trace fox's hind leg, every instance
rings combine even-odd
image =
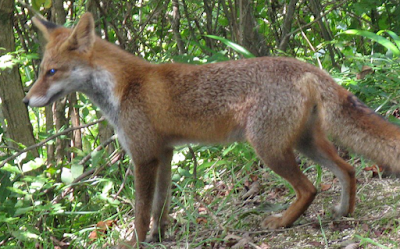
[[[313,160],[315,162],[329,169],[339,179],[341,186],[341,199],[339,204],[335,206],[334,210],[336,218],[353,213],[355,206],[356,184],[355,172],[354,168],[339,157],[333,145],[326,137],[320,125],[318,123],[308,127],[308,128],[301,138],[297,146],[297,149],[306,156]]]
[[[171,180],[171,162],[173,154],[173,148],[166,148],[164,152],[160,156],[160,164],[157,173],[157,178],[155,194],[152,207],[152,226],[150,231],[150,235],[146,239],[147,242],[160,241],[164,238],[165,231],[169,223],[169,217],[168,213],[170,204]]]
[[[308,179],[302,172],[296,162],[292,147],[277,153],[269,153],[267,150],[254,144],[253,145],[256,151],[261,158],[271,169],[289,182],[293,187],[296,193],[296,200],[291,204],[287,210],[280,214],[267,217],[261,224],[262,227],[272,229],[291,226],[308,208],[316,196],[316,189]]]

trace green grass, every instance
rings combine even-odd
[[[332,184],[331,188],[325,191],[321,191],[312,205],[293,227],[276,231],[262,230],[259,225],[260,221],[269,214],[283,211],[293,201],[295,196],[291,187],[283,180],[253,158],[254,162],[248,167],[243,166],[248,163],[248,158],[242,159],[231,151],[223,158],[212,148],[198,154],[198,162],[203,157],[212,162],[224,160],[223,164],[206,169],[198,174],[196,181],[189,176],[182,176],[179,181],[174,182],[171,206],[171,216],[172,224],[162,245],[168,248],[225,248],[240,243],[240,238],[246,238],[248,243],[253,244],[249,248],[265,247],[274,248],[340,248],[353,243],[361,248],[398,248],[400,244],[400,217],[399,213],[400,189],[400,183],[399,179],[385,178],[381,180],[377,178],[371,178],[371,172],[362,171],[364,164],[357,163],[357,198],[356,211],[352,217],[332,221],[331,210],[334,204],[338,201],[340,193],[340,186],[331,173],[320,168],[309,161],[302,159],[302,167],[311,180],[316,184]],[[260,184],[260,192],[250,198],[243,200],[242,195],[247,191],[247,187],[255,178]],[[150,248],[162,248],[160,244],[149,244]],[[191,157],[186,155],[184,162],[190,164]],[[132,221],[130,212],[123,220]],[[212,155],[216,157],[206,157]]]

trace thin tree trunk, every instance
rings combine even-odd
[[[290,0],[289,4],[287,5],[285,19],[284,17],[284,22],[282,27],[282,31],[280,43],[278,48],[282,51],[284,51],[285,52],[288,46],[288,44],[290,36],[286,35],[290,33],[292,25],[292,23],[294,19],[294,14],[297,2],[299,1],[297,0]]]
[[[98,132],[99,142],[101,144],[108,140],[114,133],[114,129],[107,121],[103,121],[98,124],[99,134]],[[107,153],[110,154],[115,150],[115,148],[114,143],[112,143],[107,146]],[[102,114],[101,112],[97,112],[96,114],[99,120],[102,116]]]
[[[324,40],[329,41],[334,40],[330,31],[326,26],[321,17],[322,8],[320,2],[315,0],[310,0],[310,6],[315,18],[319,20],[317,22],[320,28],[322,37]],[[335,48],[330,44],[328,44],[327,47],[329,51],[329,55],[333,66],[337,66],[337,64],[335,60]],[[339,51],[338,54],[340,55]]]
[[[46,126],[47,135],[48,134],[52,133],[54,129],[53,114],[52,109],[50,105],[49,105],[45,107]],[[55,161],[55,147],[53,143],[48,143],[47,146],[47,166],[50,167],[52,166]]]
[[[80,122],[79,111],[76,106],[77,104],[77,93],[72,93],[68,96],[69,106],[70,106],[69,111],[69,116],[71,120],[72,127],[75,127],[80,126]],[[82,138],[81,129],[78,129],[73,131],[72,136],[72,147],[82,150]],[[72,158],[74,158],[76,154],[72,153]]]
[[[280,32],[278,32],[279,29],[277,19],[278,19],[277,14],[278,13],[277,9],[279,5],[276,0],[269,0],[267,4],[268,8],[267,9],[268,19],[267,17],[269,24],[270,22],[271,29],[275,38],[277,44],[279,44],[281,39]]]
[[[239,21],[239,31],[240,29],[239,43],[246,48],[256,56],[265,56],[269,54],[269,49],[267,48],[265,39],[261,36],[254,14],[253,6],[252,1],[248,0],[239,0],[239,10],[240,14]]]
[[[180,56],[181,55],[187,52],[186,51],[186,50],[180,34],[180,20],[181,16],[180,15],[179,4],[178,0],[172,0],[172,10],[173,8],[172,14],[172,18],[170,19],[173,32],[177,45]]]
[[[231,23],[232,28],[233,26],[232,33],[235,35],[232,35],[236,38],[232,40],[239,42],[240,40],[241,35],[240,34],[240,28],[237,21],[237,10],[236,5],[237,4],[233,4],[232,0],[228,0],[228,3],[230,11],[230,15],[228,14],[228,10],[226,10],[226,13],[227,19],[229,15],[230,17],[229,19]],[[236,3],[236,1],[234,2]]]
[[[57,133],[63,127],[65,128],[70,124],[66,118],[66,108],[67,100],[66,102],[67,97],[57,101],[53,105],[53,120],[55,123]],[[52,21],[57,24],[62,25],[66,22],[66,15],[63,4],[64,0],[54,0],[51,10],[52,15],[51,18]],[[64,139],[58,138],[56,140],[56,147],[55,154],[56,152],[55,158],[56,157],[57,164],[62,162],[65,157],[69,158],[68,152],[68,139]]]
[[[189,29],[192,41],[198,42],[197,38],[196,37],[195,32],[191,24],[192,21],[188,10],[187,5],[185,1],[186,0],[182,0],[182,3],[185,15]]]
[[[28,112],[26,107],[23,103],[22,100],[25,94],[22,85],[21,78],[19,72],[18,65],[14,65],[13,67],[0,71],[0,97],[2,100],[1,106],[4,117],[7,122],[7,127],[3,127],[6,131],[6,136],[18,143],[21,143],[27,146],[34,144],[35,140],[33,134],[32,126],[30,122]],[[15,46],[13,26],[14,4],[14,0],[0,0],[0,28],[1,32],[0,39],[0,47],[6,48],[4,50],[0,50],[0,57],[8,52],[15,51]],[[33,151],[34,156],[38,156],[38,151]],[[18,144],[10,144],[15,147],[18,147]]]
[[[213,30],[212,27],[212,13],[213,5],[211,2],[211,0],[203,0],[204,6],[204,10],[206,17],[206,34],[211,35]],[[206,45],[211,49],[213,49],[213,42],[210,38],[206,37],[205,36]]]
[[[220,3],[222,7],[224,14],[228,21],[230,30],[231,32],[231,39],[233,42],[237,42],[239,34],[236,23],[236,19],[233,18],[231,13],[233,10],[230,12],[227,7],[226,2],[225,0],[220,0]]]
[[[53,105],[53,119],[55,122],[55,127],[57,132],[58,132],[64,127],[65,129],[68,124],[65,114],[66,104],[66,98],[56,101]],[[57,138],[56,141],[55,155],[57,163],[58,164],[62,163],[63,160],[67,155],[68,140],[64,138]]]
[[[52,16],[52,20],[56,21],[54,22],[61,25],[63,25],[66,21],[66,13],[64,9],[64,0],[53,0],[53,4],[51,10]]]

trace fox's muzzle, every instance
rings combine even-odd
[[[22,101],[23,101],[23,103],[27,106],[29,106],[29,99],[26,97],[24,97]]]

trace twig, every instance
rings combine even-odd
[[[261,247],[260,247],[254,243],[249,241],[248,240],[248,244],[254,248],[259,249],[261,249]]]
[[[57,196],[53,199],[52,204],[56,204],[57,203],[67,195],[71,192],[72,192],[75,186],[85,178],[88,177],[88,176],[96,173],[96,174],[104,169],[105,167],[115,163],[116,162],[122,157],[122,154],[119,153],[114,156],[114,157],[110,162],[98,168],[94,168],[87,171],[83,173],[75,179],[74,180],[61,194]]]
[[[51,241],[60,248],[64,248],[69,246],[70,244],[70,242],[64,242],[59,240],[55,237],[54,236],[50,236]]]
[[[87,171],[83,173],[75,179],[74,180],[71,184],[69,184],[70,186],[65,189],[61,194],[57,196],[52,200],[52,204],[56,204],[57,203],[67,195],[71,192],[73,191],[74,185],[75,185],[88,176],[92,174],[98,170],[100,170],[104,167],[99,167],[101,168],[94,168]]]
[[[319,21],[319,20],[323,18],[331,12],[333,11],[344,4],[350,0],[344,0],[333,7],[329,10],[324,13],[319,17],[315,19],[311,22],[301,27],[300,27],[293,31],[285,35],[285,38],[290,36],[302,30],[303,29],[308,27]]]
[[[117,135],[114,135],[112,136],[107,140],[94,149],[93,151],[99,151],[104,148],[109,144],[114,141],[117,137]],[[81,165],[85,164],[92,156],[92,153],[90,153],[82,159],[78,164]]]
[[[193,172],[193,176],[195,183],[197,180],[197,167],[198,165],[194,150],[193,149],[189,144],[188,146],[189,150],[192,156],[194,167]]]
[[[73,131],[77,129],[87,128],[88,127],[96,124],[101,122],[105,120],[105,118],[103,117],[99,119],[98,120],[91,123],[75,127],[71,127],[51,136],[40,142],[36,144],[30,146],[5,159],[4,161],[0,163],[0,168],[4,166],[7,162],[16,158],[22,154],[36,148],[41,146],[54,139],[60,136],[68,133]]]
[[[195,197],[196,201],[200,203],[207,211],[215,222],[216,222],[219,227],[223,232],[227,232],[227,228],[224,227],[219,221],[219,220],[214,214],[200,198],[199,195],[196,194]]]
[[[0,246],[3,246],[4,245],[9,241],[14,238],[15,237],[13,237],[10,235],[9,235],[1,241],[0,242]]]
[[[112,26],[120,44],[124,49],[126,45],[126,40],[121,34],[117,26],[114,22],[108,22],[106,19],[105,21],[107,22]],[[103,16],[109,16],[105,10],[102,7],[99,0],[95,0],[95,2],[99,10]]]
[[[297,19],[296,21],[300,27],[301,31],[301,33],[303,37],[306,41],[310,47],[313,52],[314,52],[315,54],[316,50],[304,32]],[[318,60],[318,64],[320,68],[320,69],[324,69],[323,68],[322,64],[318,56],[316,56],[317,62]]]
[[[114,200],[116,200],[123,189],[126,183],[127,177],[131,172],[131,168],[130,167],[126,170],[125,175],[123,181],[119,189],[115,195],[114,198]]]

